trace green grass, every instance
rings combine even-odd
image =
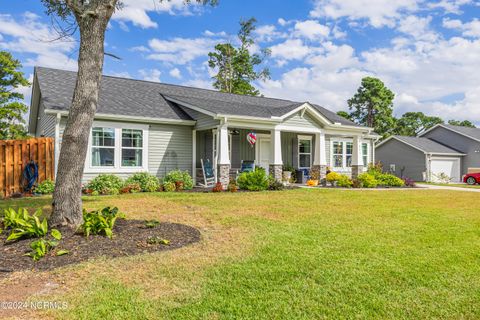
[[[50,298],[70,303],[67,311],[50,311],[47,316],[62,319],[287,319],[346,318],[410,319],[457,318],[472,319],[480,317],[480,200],[476,194],[451,191],[422,190],[371,191],[302,189],[279,192],[224,194],[135,194],[126,196],[86,198],[85,205],[88,209],[117,204],[130,218],[146,219],[156,218],[162,221],[175,221],[194,225],[202,231],[203,238],[200,244],[174,251],[115,259],[102,259],[55,271],[51,275],[65,281],[65,289]],[[49,205],[50,198],[15,200],[0,202],[0,207]]]
[[[438,186],[454,187],[467,188],[471,188],[480,189],[480,185],[471,185],[459,183],[447,183],[449,184],[441,183],[436,183],[430,182],[428,183],[424,182],[423,182],[419,184],[428,184]]]

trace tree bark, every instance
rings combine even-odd
[[[88,145],[88,140],[97,106],[104,59],[104,40],[107,25],[114,10],[111,1],[100,0],[95,2],[94,8],[89,7],[81,12],[76,8],[74,12],[80,31],[80,43],[78,63],[78,73],[72,103],[69,111],[67,123],[63,135],[62,144],[58,161],[55,190],[53,195],[52,212],[49,223],[53,226],[67,226],[73,229],[78,227],[82,222],[81,180],[84,168]]]

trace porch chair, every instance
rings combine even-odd
[[[208,158],[204,163],[203,159],[200,159],[202,167],[202,172],[204,180],[204,184],[199,183],[199,185],[200,185],[207,188],[215,185],[215,178],[214,171],[211,164],[210,160]]]
[[[254,161],[250,160],[241,160],[241,166],[240,170],[237,170],[236,176],[236,180],[240,174],[244,172],[250,172],[255,171],[255,165]]]

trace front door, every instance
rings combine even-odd
[[[261,136],[259,135],[258,137],[256,153],[256,165],[261,167],[265,169],[268,175],[269,171],[269,167],[271,160],[271,144],[270,136]]]

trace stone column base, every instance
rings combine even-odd
[[[352,175],[352,179],[354,179],[358,178],[359,175],[363,173],[363,165],[352,165],[351,169]]]
[[[318,180],[322,181],[321,180],[326,178],[327,165],[312,165],[311,170],[310,176],[312,176],[313,171],[314,172],[318,173]]]
[[[276,181],[281,182],[282,182],[283,169],[283,165],[269,165],[269,171],[270,175],[272,175]]]
[[[229,178],[230,168],[231,168],[230,164],[219,164],[218,166],[217,181],[221,183],[224,190],[228,187],[230,176]]]

